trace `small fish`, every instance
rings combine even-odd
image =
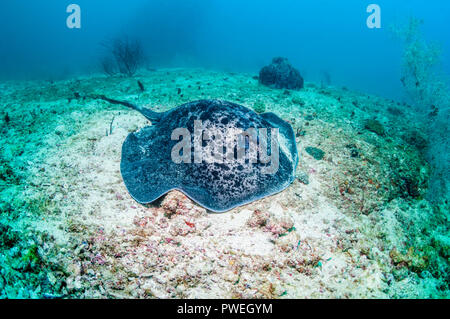
[[[145,91],[145,88],[143,84],[139,79],[137,82],[139,87],[142,93],[143,92]]]

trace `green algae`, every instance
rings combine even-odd
[[[385,129],[384,127],[378,120],[374,119],[369,119],[365,121],[364,126],[366,129],[370,131],[375,133],[380,136],[384,136],[385,134]]]
[[[314,159],[318,160],[322,160],[325,155],[325,152],[322,150],[318,148],[314,147],[306,147],[305,150],[307,153],[311,155]]]
[[[0,187],[3,183],[3,185],[8,184],[14,184],[16,185],[20,183],[20,179],[15,173],[13,168],[8,161],[7,161],[1,157],[0,158]]]
[[[257,101],[253,106],[254,111],[258,113],[264,113],[266,111],[266,107],[263,101]]]
[[[30,265],[31,268],[35,268],[34,265],[38,264],[41,260],[41,259],[38,253],[38,247],[36,244],[32,244],[26,251],[25,254],[22,255],[22,262],[26,265]]]
[[[0,223],[0,249],[6,249],[10,248],[15,245],[18,240],[18,233],[12,229],[9,225],[6,225],[2,223]]]

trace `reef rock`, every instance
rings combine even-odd
[[[259,82],[264,85],[279,89],[288,89],[297,90],[303,88],[304,84],[304,81],[298,70],[293,67],[286,58],[278,57],[273,59],[271,64],[262,68],[259,74]]]

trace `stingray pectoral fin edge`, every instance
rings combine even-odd
[[[131,197],[141,204],[148,204],[158,199],[167,193],[175,187],[169,187],[163,183],[159,184],[144,184],[145,188],[141,188],[142,183],[136,179],[136,173],[124,168],[121,165],[121,173],[126,187]]]
[[[121,174],[126,187],[131,196],[139,203],[144,204],[154,201],[169,191],[177,186],[177,177],[169,173],[174,171],[171,166],[170,158],[166,159],[157,156],[160,150],[147,144],[157,138],[158,130],[153,126],[143,128],[141,131],[129,134],[123,144],[122,149],[122,158],[120,166]]]
[[[282,138],[280,142],[280,146],[287,148],[286,154],[288,154],[292,163],[293,171],[293,175],[290,182],[292,182],[295,178],[295,173],[298,163],[298,152],[296,142],[295,134],[292,126],[285,121],[280,118],[275,114],[271,112],[267,112],[259,115],[267,121],[274,127],[279,128],[279,133]]]

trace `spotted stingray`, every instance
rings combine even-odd
[[[128,102],[115,100],[102,96],[95,96],[111,103],[125,105],[138,111],[153,123],[138,131],[129,134],[123,144],[120,170],[126,187],[133,198],[141,204],[147,204],[156,200],[171,190],[179,190],[200,205],[213,212],[223,212],[282,191],[293,182],[298,161],[298,156],[293,128],[273,113],[258,114],[244,106],[221,100],[203,100],[186,103],[168,111],[159,113]],[[264,169],[268,167],[268,163],[250,162],[249,157],[243,162],[202,160],[201,162],[193,160],[194,154],[185,155],[188,162],[174,161],[172,152],[180,140],[171,136],[176,128],[186,128],[190,133],[195,130],[194,124],[196,120],[201,122],[204,128],[212,129],[225,134],[238,128],[245,131],[250,128],[278,128],[278,147],[274,148],[267,140],[267,154],[278,151],[278,169],[271,173],[264,173]],[[250,144],[248,138],[244,141],[247,153]],[[201,146],[207,146],[207,142],[202,141]],[[257,140],[262,140],[258,134]],[[234,148],[232,154],[236,154]]]

